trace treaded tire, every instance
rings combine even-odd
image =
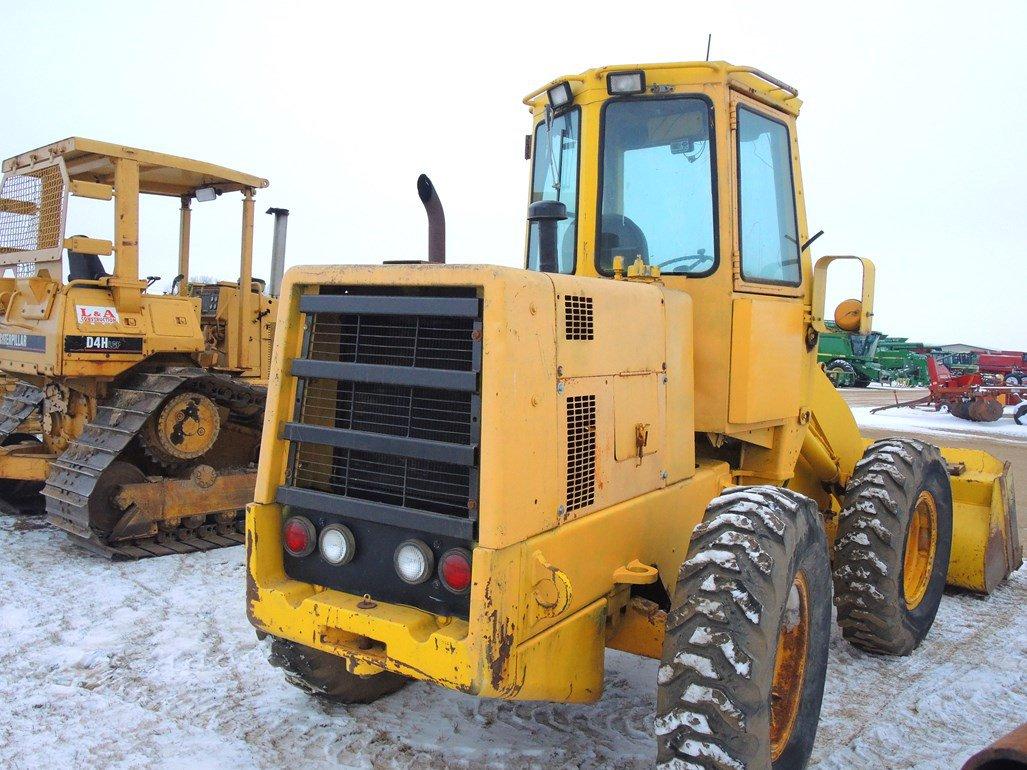
[[[344,660],[331,654],[284,639],[273,637],[269,661],[272,665],[283,669],[288,682],[311,694],[320,696],[335,702],[344,704],[369,703],[397,691],[409,682],[409,678],[390,672],[369,676],[358,676],[347,671]]]
[[[834,550],[834,591],[838,620],[846,640],[867,652],[892,655],[908,655],[922,642],[933,623],[945,585],[952,539],[952,501],[947,469],[938,449],[930,444],[904,439],[885,439],[872,444],[860,459],[846,488]],[[932,494],[936,508],[936,528],[934,556],[924,595],[911,610],[907,605],[904,586],[904,562],[908,529],[918,500],[924,491]]]
[[[851,363],[843,359],[834,359],[825,366],[825,372],[832,383],[836,388],[854,386],[858,378],[857,372]],[[847,376],[849,384],[845,385],[840,384],[836,379],[831,376],[831,369],[839,370]]]
[[[802,768],[809,759],[817,729],[824,686],[831,625],[830,572],[827,543],[815,502],[790,490],[769,486],[731,488],[708,505],[703,521],[693,532],[686,560],[681,567],[667,624],[658,684],[656,730],[659,766],[671,768]],[[792,728],[781,743],[777,759],[772,759],[770,715],[779,633],[784,628],[793,584],[801,572],[806,588],[807,639],[802,680]]]

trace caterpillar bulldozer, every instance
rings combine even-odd
[[[0,198],[0,367],[10,386],[0,406],[0,493],[13,505],[44,497],[47,520],[93,551],[112,558],[138,558],[216,548],[242,542],[242,513],[254,490],[256,457],[267,381],[276,301],[251,274],[255,192],[269,184],[265,179],[189,159],[81,138],[71,138],[4,160]],[[242,219],[239,282],[189,281],[192,203],[231,193],[242,194]],[[141,194],[179,199],[178,275],[166,294],[149,291],[161,278],[140,275],[139,207]],[[69,203],[78,198],[112,202],[114,240],[65,234]],[[112,255],[114,265],[109,273],[100,257]]]
[[[535,124],[527,146],[531,169],[525,268],[445,264],[443,206],[428,179],[417,182],[429,219],[429,263],[300,267],[288,271],[282,290],[255,497],[247,516],[248,614],[259,635],[270,635],[271,660],[298,687],[343,702],[368,702],[415,678],[486,698],[591,702],[601,695],[606,647],[659,659],[655,724],[658,762],[666,767],[800,768],[809,758],[819,717],[834,602],[845,639],[874,654],[907,655],[924,641],[947,583],[987,594],[1021,563],[1011,482],[1004,464],[990,455],[898,438],[872,442],[862,438],[850,411],[817,363],[817,337],[825,331],[826,272],[840,259],[855,260],[864,268],[856,324],[865,335],[872,325],[874,265],[863,257],[810,257],[796,134],[798,91],[764,72],[719,61],[606,67],[555,80],[525,97]]]

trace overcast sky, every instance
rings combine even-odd
[[[703,59],[707,32],[713,35],[711,58],[759,67],[798,87],[804,102],[799,131],[810,232],[825,229],[812,254],[860,254],[877,262],[876,328],[932,343],[961,342],[1027,350],[1027,242],[1024,60],[1027,2],[997,2],[837,3],[717,2],[378,3],[358,11],[349,3],[170,3],[5,3],[0,156],[5,157],[73,134],[202,159],[268,177],[272,186],[258,195],[255,274],[266,277],[272,228],[267,205],[291,208],[287,264],[368,262],[425,255],[425,220],[414,186],[418,172],[429,172],[446,207],[450,261],[522,264],[528,166],[523,159],[523,136],[531,129],[522,95],[558,75],[607,64]],[[238,272],[238,202],[234,197],[195,206],[193,272],[233,278]],[[177,200],[160,198],[143,208],[142,272],[172,278],[176,269]],[[110,225],[101,203],[76,201],[69,232],[109,238]]]

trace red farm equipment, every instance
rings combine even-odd
[[[923,397],[872,409],[872,413],[892,408],[926,406],[939,411],[944,407],[954,416],[974,422],[995,422],[1002,417],[1005,405],[1018,405],[1027,397],[1027,386],[988,386],[981,373],[953,375],[948,368],[934,357],[929,355],[926,360],[930,380],[929,393]],[[1022,406],[1015,415],[1017,423],[1026,411]]]
[[[987,354],[983,353],[978,356],[978,367],[980,372],[985,375],[991,375],[1008,386],[1017,387],[1027,385],[1027,353],[1016,351],[1004,351],[999,353]]]

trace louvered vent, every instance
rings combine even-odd
[[[567,401],[567,512],[586,507],[595,501],[596,409],[596,397],[592,395],[570,396]]]
[[[594,340],[593,310],[593,298],[585,296],[574,296],[568,295],[564,297],[565,321],[565,339],[570,340]]]

